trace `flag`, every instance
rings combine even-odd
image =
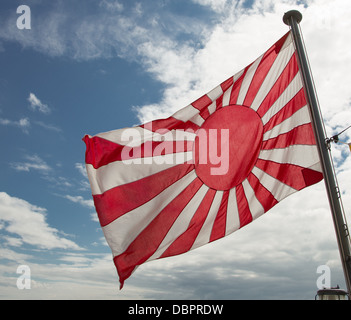
[[[118,272],[121,288],[137,267],[146,262],[184,253],[224,237],[245,226],[261,216],[286,197],[323,179],[319,156],[311,123],[311,119],[291,33],[288,32],[258,59],[238,73],[169,118],[156,120],[142,125],[84,137],[86,145],[86,166],[97,214],[106,239],[112,251],[114,263]]]

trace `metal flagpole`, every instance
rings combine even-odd
[[[310,106],[314,130],[321,160],[326,187],[333,219],[337,240],[347,288],[349,295],[351,292],[351,250],[350,237],[342,205],[340,192],[334,171],[330,154],[330,148],[327,137],[326,137],[313,80],[311,74],[308,61],[307,56],[299,26],[302,19],[302,15],[299,11],[293,10],[286,13],[283,18],[284,23],[290,25],[296,48],[299,63],[302,75],[307,99]]]

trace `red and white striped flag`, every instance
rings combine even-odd
[[[184,253],[230,234],[258,218],[286,197],[323,179],[319,157],[294,46],[291,34],[287,33],[265,53],[250,65],[199,99],[168,118],[154,121],[137,127],[117,130],[83,138],[87,146],[86,165],[95,205],[104,234],[113,254],[113,259],[118,272],[122,289],[125,280],[144,262]]]

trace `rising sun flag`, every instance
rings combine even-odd
[[[247,225],[265,213],[289,195],[323,180],[322,169],[311,122],[310,110],[306,98],[292,35],[289,31],[257,60],[197,100],[168,118],[157,120],[132,128],[127,128],[85,137],[86,149],[86,166],[95,205],[102,229],[113,254],[113,260],[118,272],[121,287],[140,264],[153,260],[181,254],[222,238]]]

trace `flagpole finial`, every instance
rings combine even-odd
[[[286,25],[290,26],[291,24],[291,18],[293,18],[295,19],[297,23],[299,23],[301,22],[303,17],[301,13],[299,11],[295,10],[290,10],[292,11],[289,11],[284,14],[283,21]]]

